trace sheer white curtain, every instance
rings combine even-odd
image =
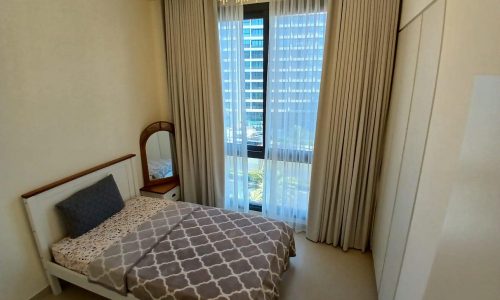
[[[222,81],[224,120],[225,162],[225,208],[237,211],[248,211],[249,207],[248,186],[248,165],[244,89],[243,14],[243,6],[237,1],[227,1],[219,4],[218,10],[219,18],[219,33]]]
[[[269,34],[266,117],[265,172],[263,210],[263,215],[285,221],[297,231],[305,230],[308,206],[311,167],[314,143],[322,66],[326,15],[325,0],[274,0],[269,3]]]

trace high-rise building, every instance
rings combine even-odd
[[[256,19],[248,19],[243,21],[243,39],[245,83],[244,90],[244,96],[246,113],[247,127],[247,141],[248,145],[263,146],[264,130],[264,21],[261,17]]]

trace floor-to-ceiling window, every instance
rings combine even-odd
[[[306,213],[309,189],[309,182],[315,132],[321,74],[326,14],[323,7],[319,8],[311,4],[320,0],[301,0],[295,9],[286,9],[267,3],[244,5],[240,22],[236,17],[231,17],[229,22],[219,24],[221,47],[225,119],[226,123],[226,145],[233,150],[244,142],[246,151],[232,151],[232,156],[240,156],[245,158],[226,170],[232,176],[226,176],[226,186],[232,190],[227,197],[245,199],[250,209],[261,210],[277,217],[288,214],[292,219],[300,214],[303,219]],[[294,208],[285,213],[291,204],[288,200],[292,200]],[[240,68],[241,76],[235,76],[236,69]],[[241,80],[242,84],[235,84],[234,80]],[[240,107],[237,101],[244,102]],[[244,183],[236,184],[241,179]],[[235,115],[239,108],[240,113]]]
[[[265,114],[267,75],[268,33],[269,29],[268,14],[268,5],[245,5],[244,10],[243,30],[245,89],[244,97],[246,104],[246,117],[247,123],[246,127],[247,137],[248,161],[248,189],[249,205],[250,209],[261,211],[264,194],[264,162],[263,162],[265,147]]]

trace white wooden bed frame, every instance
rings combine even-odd
[[[137,176],[134,163],[135,155],[131,154],[71,176],[23,195],[23,199],[39,255],[49,283],[53,293],[57,295],[61,293],[59,278],[109,299],[137,299],[130,293],[125,296],[94,283],[90,283],[84,275],[61,266],[53,261],[50,248],[52,244],[60,240],[66,236],[64,226],[55,206],[59,202],[65,199],[74,193],[112,174],[116,182],[121,195],[125,201],[139,196],[139,190]]]

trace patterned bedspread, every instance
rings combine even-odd
[[[124,294],[128,291],[140,299],[278,299],[279,284],[282,273],[287,269],[289,257],[295,255],[293,230],[284,223],[259,216],[239,213],[181,202],[177,202],[167,206],[150,220],[139,226],[137,231],[128,234],[105,251],[89,265],[89,279]]]

